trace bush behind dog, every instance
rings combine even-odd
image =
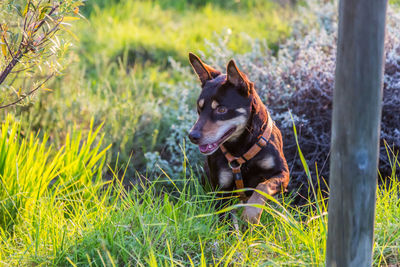
[[[336,53],[337,11],[336,5],[330,2],[322,4],[318,1],[313,1],[299,13],[304,14],[294,24],[293,36],[280,46],[278,54],[274,55],[264,40],[252,40],[252,51],[241,55],[236,55],[228,49],[229,35],[219,37],[217,43],[208,43],[209,49],[213,51],[214,56],[205,60],[209,64],[223,70],[227,59],[234,57],[244,71],[256,85],[260,95],[267,105],[283,135],[285,153],[291,173],[290,188],[298,188],[302,186],[301,194],[307,195],[308,185],[298,154],[292,126],[291,112],[298,131],[301,148],[312,170],[314,179],[316,179],[316,169],[324,180],[328,181],[332,101]],[[400,146],[400,73],[400,11],[389,8],[387,23],[387,31],[385,43],[386,53],[380,152],[380,172],[383,177],[391,174],[392,166],[388,156],[399,150]],[[177,141],[183,139],[196,117],[194,106],[194,99],[200,90],[197,82],[193,85],[191,80],[179,83],[177,89],[182,97],[178,100],[191,105],[183,104],[174,115],[177,119],[171,128],[171,137],[167,140],[168,151],[176,156],[181,149]],[[199,158],[197,148],[189,143],[186,147],[186,153],[189,158]],[[171,157],[167,159],[170,166],[177,166],[181,159],[177,157]],[[176,63],[175,68],[183,72],[188,71]]]

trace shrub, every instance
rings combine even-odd
[[[68,50],[70,43],[62,36],[61,32],[67,32],[73,34],[66,28],[69,26],[68,21],[79,19],[70,15],[78,14],[81,1],[73,0],[64,1],[60,2],[56,1],[36,1],[6,0],[0,2],[0,27],[1,41],[0,82],[0,97],[2,98],[0,108],[5,108],[20,103],[38,90],[43,89],[46,82],[55,75],[59,75],[63,68],[62,62],[65,54]]]
[[[253,40],[251,52],[239,55],[231,51],[227,45],[230,36],[221,36],[218,43],[209,43],[209,49],[214,52],[212,57],[206,58],[206,62],[223,70],[228,59],[233,57],[256,84],[258,91],[270,110],[273,118],[282,132],[284,140],[284,150],[291,173],[291,182],[288,188],[295,189],[302,188],[300,194],[307,195],[309,190],[308,183],[303,170],[302,165],[297,153],[297,148],[293,132],[291,113],[298,128],[300,146],[311,169],[315,184],[317,184],[317,170],[321,178],[328,183],[331,119],[336,49],[336,40],[337,8],[334,3],[328,2],[323,4],[318,1],[313,1],[306,7],[300,7],[302,15],[293,27],[293,36],[281,45],[277,55],[270,51],[264,40]],[[398,114],[400,114],[400,35],[398,30],[400,26],[400,14],[398,10],[389,9],[387,24],[387,34],[385,42],[386,56],[381,132],[380,161],[379,171],[383,177],[391,176],[393,163],[388,156],[397,153],[400,147],[400,120]],[[196,116],[195,111],[182,104],[178,112],[183,119],[179,125],[171,129],[172,135],[183,137],[178,135],[187,132]],[[177,87],[184,100],[194,103],[191,93],[183,93],[188,85],[181,83]],[[195,146],[187,145],[187,152],[190,157],[197,151]],[[177,151],[178,147],[176,143],[169,142],[169,149]],[[194,93],[195,97],[199,91]]]

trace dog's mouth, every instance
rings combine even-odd
[[[217,141],[209,144],[205,144],[199,145],[199,149],[202,154],[209,155],[215,152],[218,148],[231,134],[235,132],[236,128],[237,127],[234,127],[230,129]]]

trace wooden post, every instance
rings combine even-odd
[[[340,0],[339,7],[339,26],[333,107],[332,132],[332,145],[330,171],[330,191],[326,261],[326,265],[342,267],[351,266],[371,266],[376,195],[377,169],[378,162],[382,90],[384,46],[386,8],[388,0]]]

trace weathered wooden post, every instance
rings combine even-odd
[[[340,0],[339,7],[339,27],[337,51],[337,59],[333,105],[331,166],[330,173],[330,190],[328,232],[326,261],[326,265],[342,267],[351,266],[371,266],[376,195],[378,152],[380,128],[382,89],[385,25],[387,0]]]

